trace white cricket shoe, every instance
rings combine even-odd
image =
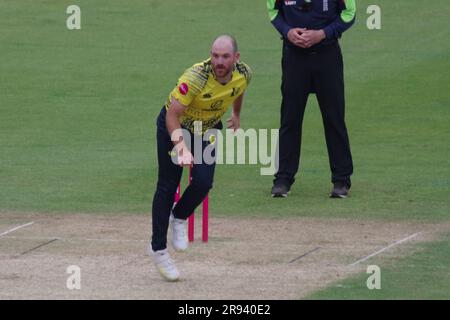
[[[157,251],[155,252],[151,251],[151,255],[153,256],[156,268],[165,280],[170,281],[178,281],[180,274],[176,267],[174,262],[170,257],[168,250],[167,249]]]
[[[170,221],[172,229],[172,244],[175,250],[178,251],[185,251],[188,247],[188,239],[186,230],[187,224],[187,220],[178,219],[171,215],[170,217]]]

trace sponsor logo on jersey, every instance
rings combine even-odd
[[[217,101],[212,104],[211,103],[210,109],[214,111],[217,111],[221,109],[219,108],[221,108],[223,104],[223,100],[219,100]]]
[[[187,84],[183,82],[183,84],[182,82],[179,86],[179,90],[180,94],[185,95],[188,93],[189,89]]]
[[[238,95],[239,95],[240,91],[240,88],[233,87],[232,90],[231,97]]]

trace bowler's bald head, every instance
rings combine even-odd
[[[238,52],[238,47],[236,39],[233,36],[224,34],[226,35],[221,35],[216,38],[213,42],[212,47],[212,51],[214,51],[214,49],[225,50],[230,50],[234,54]]]

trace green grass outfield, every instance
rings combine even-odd
[[[130,3],[116,0],[74,1],[46,0],[1,0],[0,9],[0,211],[89,212],[114,212],[150,214],[151,200],[155,187],[156,169],[155,119],[181,71],[207,57],[212,39],[223,32],[237,36],[243,58],[253,68],[253,80],[246,96],[242,116],[242,128],[277,128],[279,124],[281,43],[278,35],[269,22],[264,1],[137,0]],[[436,0],[425,4],[417,0],[358,0],[358,22],[344,36],[341,42],[345,61],[347,120],[355,166],[351,197],[345,201],[327,200],[331,183],[321,118],[315,98],[311,97],[304,122],[301,172],[289,199],[270,199],[272,177],[259,175],[259,166],[217,166],[215,187],[211,194],[211,210],[213,215],[258,216],[302,216],[434,221],[448,220],[450,212],[450,89],[450,51],[448,21],[450,7],[447,0]],[[377,3],[382,9],[382,30],[369,31],[366,27],[366,7]],[[81,31],[69,31],[66,27],[66,7],[78,3],[82,12]]]

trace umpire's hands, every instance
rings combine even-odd
[[[304,48],[304,40],[302,40],[301,36],[304,31],[306,31],[306,29],[304,28],[294,28],[290,29],[287,35],[289,41],[293,43],[295,45]]]
[[[304,44],[304,48],[308,48],[322,41],[322,40],[326,38],[325,32],[322,30],[305,30],[300,36],[300,41]]]
[[[295,45],[302,48],[308,48],[322,41],[326,36],[324,30],[308,30],[304,28],[291,28],[288,33],[288,39]]]

